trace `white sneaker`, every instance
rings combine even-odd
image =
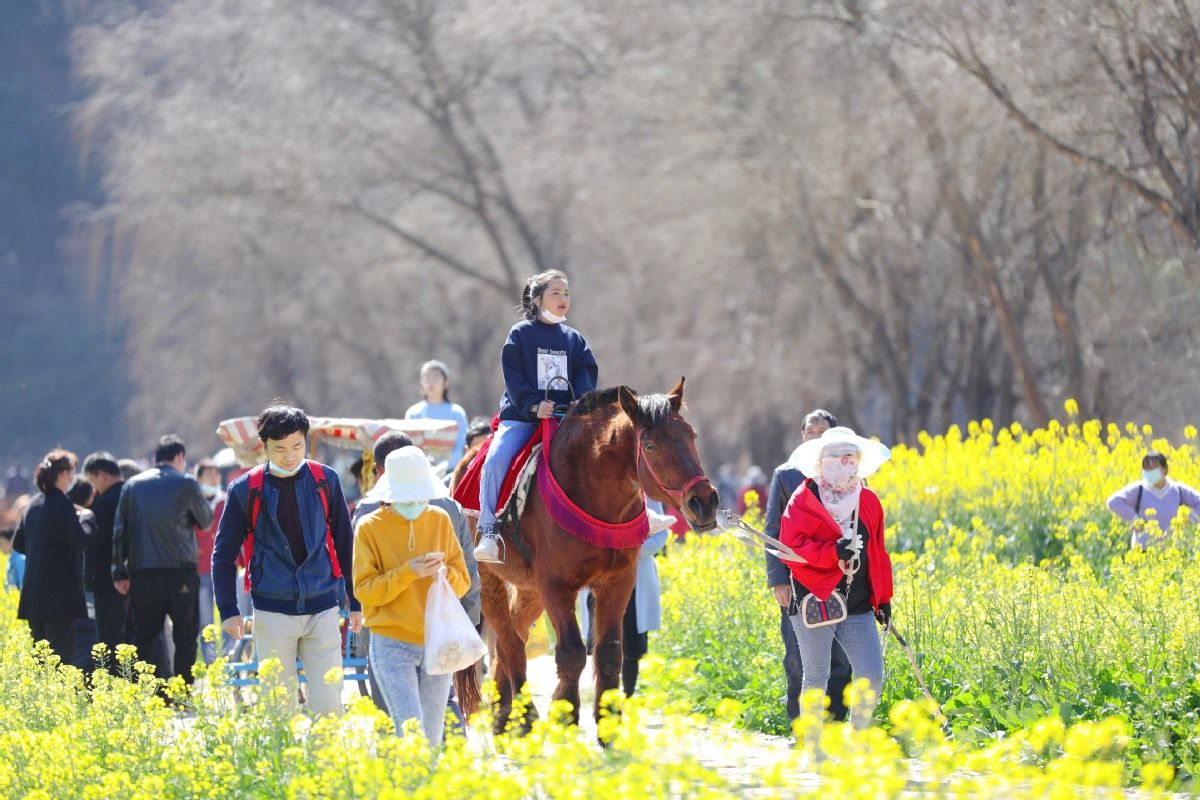
[[[676,516],[660,514],[647,507],[646,511],[649,523],[649,533],[652,535],[668,529],[677,522]]]
[[[489,563],[504,563],[500,553],[500,547],[502,543],[500,536],[495,533],[491,530],[487,530],[481,533],[480,540],[473,552],[475,557],[478,562]]]

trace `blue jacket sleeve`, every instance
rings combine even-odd
[[[331,491],[330,504],[330,523],[335,551],[343,574],[350,610],[360,612],[361,606],[353,591],[353,530],[347,504],[336,472],[331,469],[326,469]]]
[[[790,498],[786,496],[786,488],[782,469],[776,469],[773,475],[768,495],[768,500],[765,515],[764,533],[778,540],[784,506]],[[790,572],[784,562],[769,553],[765,553],[767,580],[770,587],[789,584]]]
[[[579,351],[575,355],[573,362],[571,380],[576,397],[580,397],[585,394],[596,389],[598,380],[598,365],[590,346],[581,334],[579,340]]]
[[[242,497],[232,486],[226,500],[215,538],[211,569],[215,601],[219,610],[221,621],[239,615],[236,590],[237,571],[236,560],[244,544],[246,523]]]
[[[535,382],[530,380],[525,367],[524,353],[518,338],[511,330],[502,349],[501,359],[506,392],[510,401],[525,421],[537,422],[536,416],[529,413],[529,408],[543,399],[543,395],[537,390]]]

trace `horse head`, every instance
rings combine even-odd
[[[669,394],[639,398],[633,390],[623,386],[618,388],[618,397],[623,411],[633,423],[635,429],[637,461],[636,471],[638,482],[648,496],[679,509],[696,532],[717,528],[716,513],[719,503],[719,494],[702,469],[696,446],[696,432],[681,414],[683,407],[684,379],[682,377]]]

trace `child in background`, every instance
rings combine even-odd
[[[19,591],[23,583],[25,566],[25,555],[13,551],[13,539],[15,531],[11,529],[0,530],[0,551],[8,556],[8,562],[4,585],[5,589],[14,589]]]
[[[428,503],[432,499],[445,496],[447,491],[418,447],[406,446],[387,454],[384,475],[371,493],[385,504],[358,522],[353,561],[354,588],[363,608],[365,626],[370,629],[369,664],[399,735],[407,719],[419,719],[427,740],[434,746],[441,744],[452,674],[429,675],[424,660],[426,597],[440,567],[445,566],[449,583],[458,597],[465,595],[472,584],[464,556],[447,512]]]
[[[432,360],[422,365],[420,372],[420,386],[424,399],[407,409],[404,419],[424,419],[449,420],[457,423],[456,440],[447,465],[447,471],[451,471],[462,459],[466,446],[468,419],[464,409],[459,405],[450,402],[448,369],[442,361]]]

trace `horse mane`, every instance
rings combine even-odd
[[[619,386],[591,391],[583,395],[571,409],[568,416],[584,416],[596,411],[610,408],[619,405]],[[637,399],[639,410],[648,427],[652,427],[665,420],[673,413],[670,398],[667,394],[655,394],[651,395],[638,395]]]

